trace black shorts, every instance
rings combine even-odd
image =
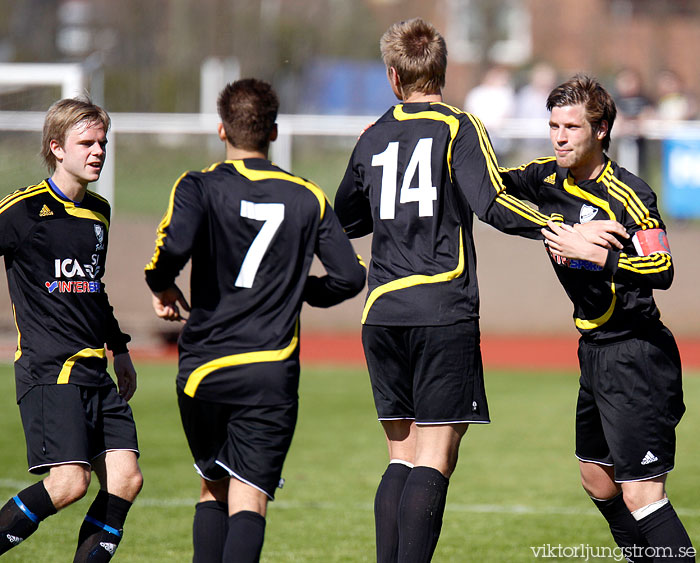
[[[116,450],[129,450],[139,454],[136,430],[131,409],[127,402],[119,395],[115,386],[91,387],[68,384],[53,384],[33,386],[20,400],[19,407],[26,439],[29,471],[36,474],[46,473],[51,466],[68,463],[79,463],[90,465],[91,461],[107,451]]]
[[[195,462],[195,468],[202,478],[212,481],[232,477],[261,491],[273,501],[276,488],[281,488],[283,483],[281,478],[282,468],[291,443],[297,419],[298,401],[280,405],[236,405],[206,401],[188,396],[178,388],[178,400],[183,428]]]
[[[490,423],[484,384],[478,323],[474,321],[465,321],[453,325],[414,327],[364,325],[362,329],[362,339],[379,420],[413,419],[419,424],[476,423]]]
[[[665,474],[673,468],[676,442],[675,429],[685,410],[683,401],[680,357],[673,336],[664,326],[651,334],[606,345],[594,345],[580,341],[579,346],[579,357],[581,372],[576,421],[576,456],[581,460],[614,467],[615,481],[620,482],[644,480]]]

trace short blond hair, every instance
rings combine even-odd
[[[95,104],[88,98],[66,98],[58,101],[51,105],[47,112],[43,127],[41,155],[50,172],[54,171],[56,167],[56,159],[51,149],[51,141],[55,139],[62,147],[70,129],[81,123],[88,125],[101,124],[106,132],[110,129],[111,119],[105,110]]]
[[[405,97],[415,92],[420,92],[426,94],[439,94],[445,83],[445,78],[447,62],[447,50],[445,40],[434,26],[420,18],[416,18],[398,22],[389,27],[380,40],[380,48],[383,61],[387,68],[395,68],[401,82],[402,93]]]

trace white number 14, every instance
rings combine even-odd
[[[433,186],[431,170],[431,154],[433,138],[421,138],[416,145],[404,174],[400,192],[399,203],[418,202],[418,215],[422,217],[433,216],[433,203],[437,198],[437,188]],[[373,155],[372,166],[382,166],[382,177],[380,195],[380,219],[395,219],[399,142],[390,142],[384,152]],[[418,187],[412,187],[410,185],[416,173],[418,174]]]

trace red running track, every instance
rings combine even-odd
[[[574,370],[578,368],[576,337],[513,336],[485,335],[482,338],[482,353],[484,364],[489,369],[556,369]],[[345,333],[302,333],[301,346],[301,364],[334,364],[354,366],[365,366],[359,331]],[[684,368],[689,369],[700,369],[700,339],[678,338],[678,342]]]

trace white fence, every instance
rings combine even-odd
[[[297,135],[358,137],[365,127],[374,121],[378,116],[341,116],[280,114],[278,118],[279,136],[277,141],[271,145],[271,159],[285,170],[292,168],[292,138]],[[219,121],[217,114],[188,113],[184,114],[134,113],[112,113],[112,137],[121,133],[142,134],[179,135],[183,134],[214,135]],[[700,121],[690,121],[674,122],[650,120],[640,124],[639,136],[649,139],[658,140],[667,138],[700,140]],[[512,119],[507,121],[498,130],[490,129],[492,137],[508,139],[547,139],[548,127],[546,120],[538,119]],[[45,112],[30,112],[0,111],[0,131],[20,131],[41,132],[45,116]],[[635,172],[639,169],[639,157],[636,144],[632,138],[616,136],[618,159],[629,170]],[[110,201],[114,201],[115,177],[114,140],[110,145],[110,157],[106,163],[96,189]]]

